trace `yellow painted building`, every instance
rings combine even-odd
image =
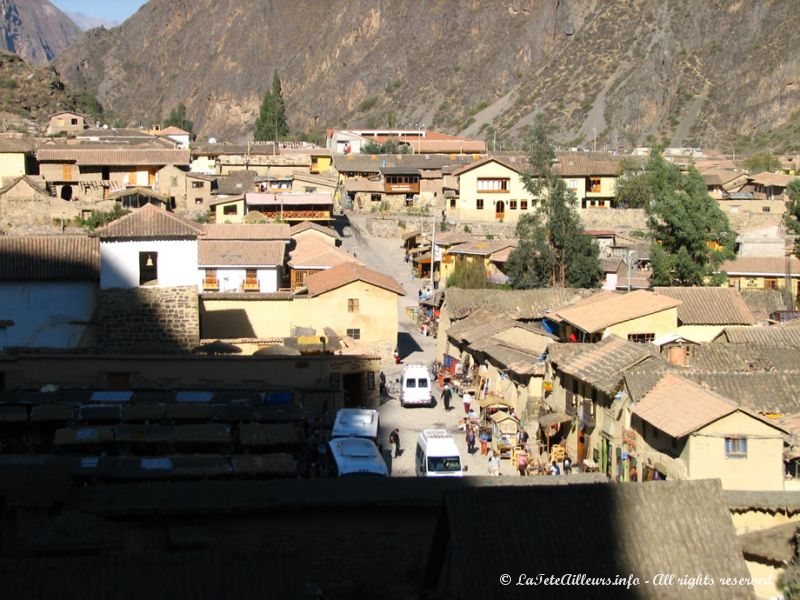
[[[286,293],[264,298],[255,294],[236,297],[226,293],[226,299],[217,299],[210,295],[203,296],[201,314],[201,337],[223,339],[252,338],[266,339],[292,336],[294,327],[312,328],[320,335],[325,335],[326,328],[335,331],[337,335],[352,337],[370,350],[388,357],[397,344],[398,326],[398,295],[403,293],[402,288],[392,279],[358,265],[341,265],[308,277],[309,296],[296,296]],[[346,277],[354,279],[341,285],[336,284],[346,281]]]
[[[6,185],[13,179],[20,177],[26,174],[26,151],[6,151],[0,145],[0,186]]]
[[[800,300],[800,259],[794,256],[789,258],[780,256],[738,256],[735,260],[727,261],[720,266],[720,272],[727,273],[727,281],[724,285],[741,290],[763,290],[768,289],[785,290],[787,278],[790,280],[793,294],[796,299]]]
[[[453,172],[459,181],[459,195],[454,208],[449,204],[447,210],[460,221],[508,222],[514,224],[522,215],[527,214],[535,208],[535,198],[526,190],[519,171],[513,166],[498,159],[490,157],[464,166]]]
[[[233,196],[229,198],[221,198],[211,201],[210,206],[214,214],[216,223],[242,223],[245,215],[245,201],[243,196]]]

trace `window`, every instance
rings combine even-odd
[[[737,437],[725,437],[725,454],[726,458],[739,459],[747,459],[747,438]]]
[[[628,334],[627,339],[630,341],[640,343],[649,343],[655,340],[655,333],[636,333],[634,334]]]
[[[235,215],[238,213],[236,205],[229,205],[223,207],[223,214],[226,215]]]
[[[371,194],[371,198],[370,198],[372,202],[380,202],[381,200],[381,194]]]
[[[773,290],[777,289],[777,279],[775,278],[765,278],[764,281],[764,288]]]
[[[413,378],[408,378],[405,383],[405,387],[408,388],[416,388],[416,380]]]
[[[483,210],[484,206],[484,200],[479,198],[479,199],[476,200],[476,208],[479,210]]]
[[[204,186],[204,182],[200,181],[193,181],[192,184],[192,188],[194,189],[203,188]]]
[[[568,188],[571,190],[576,190],[578,184],[577,180],[573,179],[569,179],[571,180],[568,180]]]
[[[455,198],[451,198],[449,204],[449,205],[451,209],[455,209],[456,207],[456,200]]]
[[[346,331],[347,336],[350,337],[355,340],[360,340],[361,338],[361,332],[359,328],[348,328]]]
[[[520,203],[520,210],[527,210],[528,208],[528,201],[526,200],[521,200]]]
[[[106,166],[105,166],[101,168],[101,176],[102,180],[107,181],[111,180],[110,179],[110,168]]]
[[[202,204],[203,202],[203,198],[201,197],[196,197],[194,200],[196,205]]]
[[[599,193],[601,190],[601,182],[600,178],[590,178],[589,183],[590,181],[590,187],[589,191],[593,193]]]
[[[358,313],[359,311],[359,299],[355,299],[351,298],[352,299],[348,299],[348,312],[353,313]]]
[[[428,380],[424,378],[418,378],[417,383],[417,387],[420,388],[427,388],[428,386]]]
[[[172,187],[176,187],[178,184],[178,178],[176,177],[171,177],[170,182],[171,180],[171,185]]]
[[[63,180],[66,181],[71,181],[72,179],[72,165],[70,164],[64,164],[63,167]]]
[[[767,212],[771,212],[771,208],[769,206],[766,206],[762,207],[762,212],[769,213]]]
[[[516,210],[517,208],[517,201],[515,200],[510,200],[509,203],[509,209],[512,210]]]
[[[139,284],[144,285],[148,283],[157,281],[157,266],[158,252],[140,252],[139,255],[140,279]]]
[[[78,124],[78,119],[76,118],[71,118],[70,120],[70,124],[74,126],[77,126]]]
[[[509,191],[509,178],[479,178],[477,182],[477,189],[479,192],[500,193],[504,193]]]

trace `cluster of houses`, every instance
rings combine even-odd
[[[744,292],[733,288],[658,288],[621,294],[605,290],[546,289],[523,291],[446,289],[439,299],[438,359],[455,382],[471,382],[481,405],[505,404],[519,418],[537,428],[542,452],[561,444],[574,462],[618,480],[691,479],[720,478],[725,489],[796,490],[800,404],[800,318],[777,324],[774,313],[784,307],[780,294],[774,290]]]

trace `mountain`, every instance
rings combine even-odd
[[[67,16],[47,0],[0,0],[0,10],[3,16],[2,31],[0,37],[0,50],[17,54],[26,61],[44,65],[67,48],[80,36],[81,31]]]
[[[789,0],[441,0],[432,3],[413,0],[292,0],[151,0],[117,29],[91,31],[55,61],[66,82],[95,94],[103,105],[134,123],[162,120],[182,101],[201,136],[236,139],[250,137],[260,102],[275,69],[281,77],[292,132],[315,131],[337,126],[423,126],[496,140],[501,148],[517,144],[537,112],[544,114],[558,140],[567,145],[632,146],[663,139],[673,145],[702,145],[741,150],[750,144],[781,149],[794,145],[800,124],[800,31],[797,27],[796,4]]]
[[[99,27],[112,28],[119,25],[119,21],[94,16],[90,16],[78,11],[66,12],[67,16],[83,31]]]

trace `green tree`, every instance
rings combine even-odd
[[[666,161],[658,149],[654,149],[647,165],[647,181],[652,200],[644,206],[648,216],[648,225],[654,241],[651,252],[653,274],[651,280],[654,285],[669,286],[683,286],[702,285],[718,280],[712,277],[723,261],[734,258],[735,235],[726,217],[715,200],[708,195],[706,184],[697,170],[692,168],[685,174],[675,165]]]
[[[187,113],[185,104],[181,102],[178,106],[173,109],[165,123],[165,127],[174,126],[184,130],[189,133],[193,133],[193,122],[187,118]]]
[[[780,160],[769,152],[763,152],[751,156],[744,161],[745,168],[751,173],[758,173],[766,171],[772,172],[780,169],[781,165]]]
[[[111,211],[92,211],[91,215],[87,218],[79,217],[76,220],[80,226],[84,227],[91,231],[130,213],[131,212],[116,205]]]
[[[624,157],[620,162],[620,174],[617,182],[616,191],[615,205],[620,208],[641,208],[648,204],[651,198],[647,178],[647,174],[643,167],[641,160],[634,157]]]
[[[506,265],[506,272],[513,288],[520,289],[539,287],[598,287],[603,272],[598,259],[599,249],[596,243],[585,234],[576,209],[577,199],[574,193],[566,187],[564,180],[553,171],[552,166],[555,156],[554,146],[550,143],[543,121],[540,116],[533,125],[527,147],[527,152],[531,171],[523,175],[523,181],[527,190],[540,200],[536,213],[523,216],[517,225],[518,246],[510,255]]]
[[[497,287],[486,277],[484,265],[481,260],[459,260],[456,264],[454,271],[447,279],[447,286],[465,289],[485,289]]]
[[[787,231],[795,236],[795,242],[793,251],[796,256],[800,257],[800,179],[796,178],[789,183],[786,191],[789,199],[786,203],[786,212],[784,216],[784,223]]]
[[[285,112],[285,103],[283,98],[281,82],[276,70],[273,74],[272,87],[265,92],[254,129],[254,140],[259,141],[276,140],[287,137],[289,130]]]

